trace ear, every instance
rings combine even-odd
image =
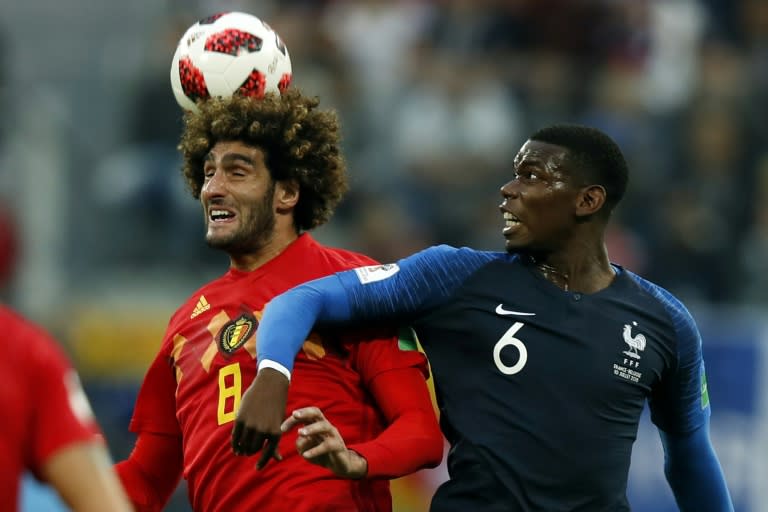
[[[593,215],[601,210],[606,200],[606,192],[603,186],[597,185],[591,185],[582,189],[577,198],[576,209],[576,215],[579,217],[584,217]]]
[[[299,200],[299,184],[294,180],[277,181],[275,187],[274,204],[278,213],[285,213],[294,208]]]

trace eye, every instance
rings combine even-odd
[[[522,169],[515,173],[515,178],[518,180],[530,181],[534,181],[539,179],[539,175],[534,171],[526,169]]]

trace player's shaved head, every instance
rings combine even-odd
[[[606,211],[610,212],[623,197],[628,183],[628,167],[624,157],[616,142],[606,134],[595,128],[577,125],[565,124],[559,124],[543,128],[532,134],[528,139],[556,145],[567,149],[566,166],[573,176],[587,184],[596,184],[602,186],[606,191]]]

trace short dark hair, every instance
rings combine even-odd
[[[269,93],[259,100],[238,95],[225,98],[214,98],[198,103],[198,112],[186,112],[184,119],[184,128],[179,146],[183,159],[182,173],[193,196],[199,199],[204,179],[204,161],[212,147],[219,141],[238,141],[260,148],[265,153],[265,162],[274,181],[295,180],[299,186],[299,200],[294,210],[294,223],[298,231],[309,230],[327,222],[348,188],[346,165],[340,146],[340,123],[335,110],[318,110],[318,98],[305,96],[297,89],[289,89],[281,95]]]
[[[577,177],[602,186],[606,189],[606,204],[608,212],[612,211],[622,198],[626,190],[628,182],[628,167],[625,159],[618,145],[610,136],[595,128],[572,124],[557,124],[539,130],[532,134],[529,139],[565,147],[568,151],[567,162],[574,171],[580,175]]]

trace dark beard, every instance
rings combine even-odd
[[[260,203],[256,204],[250,215],[247,223],[231,237],[226,239],[205,240],[209,247],[225,251],[230,255],[250,254],[256,252],[267,244],[273,238],[276,219],[272,204],[276,184],[272,181],[269,187]]]

